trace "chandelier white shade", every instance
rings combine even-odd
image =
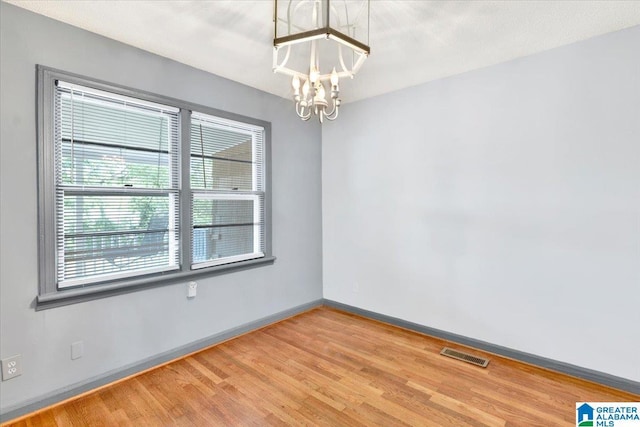
[[[333,120],[337,118],[341,101],[339,97],[339,82],[341,78],[354,76],[370,53],[369,42],[369,0],[274,0],[274,16],[275,28],[273,62],[273,71],[292,76],[293,96],[296,112],[302,120],[308,120],[315,114],[322,123],[324,119]]]

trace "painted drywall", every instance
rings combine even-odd
[[[557,49],[344,106],[339,121],[323,126],[323,290],[327,299],[472,338],[640,382],[640,138],[640,26]]]
[[[320,129],[317,124],[303,123],[294,116],[288,101],[29,12],[1,2],[0,7],[0,83],[1,87],[0,180],[1,201],[0,214],[0,358],[22,354],[23,375],[0,384],[0,409],[3,413],[39,397],[227,330],[321,298],[322,290]],[[198,296],[191,301],[186,299],[186,283],[181,283],[38,312],[31,307],[37,292],[37,169],[36,146],[36,63],[75,73],[272,122],[273,253],[278,260],[272,265],[198,280]],[[71,361],[70,344],[80,340],[84,341],[84,357]]]

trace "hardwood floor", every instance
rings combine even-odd
[[[575,401],[640,401],[640,396],[612,389],[477,351],[469,352],[492,359],[489,366],[484,369],[438,355],[444,345],[460,350],[464,347],[328,308],[322,307],[240,337],[60,405],[42,411],[9,424],[13,426],[247,426],[256,425],[405,426],[575,426]]]

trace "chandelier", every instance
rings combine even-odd
[[[333,120],[337,118],[341,102],[339,95],[339,80],[345,77],[353,78],[369,54],[369,0],[274,0],[274,18],[275,28],[273,62],[273,71],[291,76],[296,113],[305,122],[315,114],[321,123],[324,119]]]

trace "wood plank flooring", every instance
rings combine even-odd
[[[306,425],[323,426],[575,426],[575,401],[640,401],[640,396],[608,388],[478,351],[469,352],[492,359],[489,366],[484,369],[438,355],[444,345],[460,350],[464,347],[328,308],[322,307],[240,337],[60,405],[47,409],[15,422],[10,426],[217,426]]]

